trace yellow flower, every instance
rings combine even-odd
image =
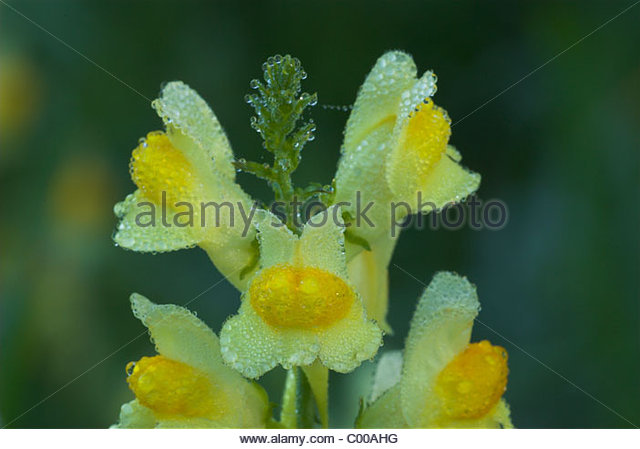
[[[258,377],[279,364],[286,368],[311,365],[317,358],[327,368],[341,372],[349,372],[358,366],[362,361],[373,357],[381,343],[381,331],[376,324],[368,320],[359,296],[347,279],[343,239],[343,228],[336,223],[334,217],[340,218],[338,207],[331,207],[326,212],[315,215],[304,227],[300,238],[292,232],[268,211],[258,211],[256,223],[260,245],[260,269],[252,279],[243,297],[239,313],[225,323],[221,332],[221,345],[224,360],[247,377]]]
[[[206,325],[185,308],[173,305],[156,305],[140,295],[132,294],[131,299],[134,314],[148,328],[159,355],[143,358],[127,365],[129,387],[137,398],[121,407],[119,422],[115,427],[126,428],[147,428],[160,427],[183,428],[264,428],[270,411],[265,391],[256,384],[248,381],[222,362],[218,338]]]
[[[486,340],[478,343],[470,343],[471,329],[479,308],[475,287],[465,279],[447,271],[436,274],[421,298],[411,324],[404,352],[404,360],[398,363],[398,353],[392,353],[381,358],[376,381],[384,383],[384,387],[374,386],[374,403],[360,416],[359,425],[366,428],[384,427],[435,428],[512,428],[508,404],[501,398],[506,388],[508,371],[506,351],[502,347],[494,346]]]
[[[133,151],[130,167],[131,176],[138,189],[113,208],[120,221],[114,239],[117,244],[125,248],[143,252],[165,252],[199,245],[206,251],[216,266],[238,289],[245,286],[240,274],[256,256],[252,243],[256,232],[250,225],[251,199],[235,181],[235,170],[233,166],[233,153],[225,133],[213,112],[199,95],[182,82],[171,82],[164,87],[160,97],[151,103],[166,125],[166,132],[158,131],[149,133]]]
[[[388,329],[385,320],[388,300],[387,269],[397,238],[393,231],[409,213],[428,213],[451,203],[459,202],[477,189],[480,182],[480,175],[467,170],[460,165],[461,156],[448,142],[451,133],[450,124],[446,111],[434,104],[431,98],[436,90],[436,77],[430,70],[418,79],[415,63],[408,54],[393,50],[380,57],[361,87],[346,126],[342,153],[335,179],[336,190],[335,205],[344,202],[351,204],[343,208],[353,217],[357,216],[357,202],[363,206],[373,204],[366,214],[373,226],[363,219],[352,224],[349,234],[366,241],[371,251],[362,251],[362,245],[346,245],[349,270],[370,314]]]

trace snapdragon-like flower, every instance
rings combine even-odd
[[[260,386],[245,379],[238,373],[223,363],[217,336],[200,320],[185,308],[173,305],[156,305],[140,295],[132,294],[131,299],[134,314],[148,328],[159,355],[141,358],[138,362],[131,362],[127,367],[127,383],[137,398],[121,407],[119,422],[115,427],[124,428],[152,428],[156,427],[187,428],[265,428],[270,410],[266,394]]]
[[[374,386],[374,403],[360,415],[359,426],[370,428],[382,427],[399,428],[512,428],[508,404],[502,397],[506,388],[508,372],[506,350],[485,341],[469,343],[473,322],[479,310],[479,304],[474,286],[465,279],[447,271],[436,274],[421,298],[412,321],[403,356],[393,353],[381,358],[377,380],[385,385]]]
[[[418,79],[416,65],[410,55],[394,50],[379,58],[360,89],[346,126],[342,153],[335,180],[335,203],[344,202],[351,203],[345,209],[352,217],[357,217],[357,204],[372,205],[366,214],[372,225],[363,220],[353,223],[346,236],[361,244],[347,244],[350,276],[361,291],[366,305],[372,316],[389,328],[385,321],[388,296],[388,265],[398,236],[392,235],[392,223],[399,223],[407,214],[428,213],[464,199],[479,187],[480,175],[467,170],[460,165],[461,155],[448,143],[451,132],[449,118],[445,110],[435,105],[431,97],[436,93],[436,75],[429,70]],[[369,251],[362,251],[364,242]]]
[[[140,252],[166,252],[199,245],[206,251],[218,269],[240,288],[244,286],[241,274],[255,256],[254,240],[255,230],[244,225],[252,207],[252,200],[235,181],[232,147],[214,113],[198,94],[182,82],[170,82],[163,88],[161,96],[151,104],[165,123],[166,131],[150,132],[132,152],[130,171],[137,190],[113,208],[120,221],[114,239],[119,246]]]
[[[260,245],[260,269],[252,279],[243,297],[239,313],[225,323],[221,332],[221,345],[224,360],[247,377],[258,377],[279,364],[286,368],[311,365],[317,358],[327,368],[341,372],[349,372],[358,366],[362,361],[373,357],[381,343],[382,332],[375,323],[367,319],[360,297],[347,278],[343,236],[343,228],[334,220],[340,209],[333,207],[312,217],[304,227],[300,238],[268,211],[258,211],[256,224]]]

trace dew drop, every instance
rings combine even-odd
[[[127,376],[128,377],[132,375],[136,364],[136,362],[132,361],[127,364],[125,369]]]

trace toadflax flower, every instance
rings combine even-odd
[[[430,70],[418,79],[415,63],[409,54],[393,50],[380,57],[360,88],[351,114],[347,122],[342,152],[335,179],[335,204],[348,203],[343,209],[351,216],[356,218],[347,232],[347,258],[349,262],[349,272],[360,291],[371,316],[384,324],[387,308],[388,284],[387,268],[396,242],[396,229],[407,215],[438,210],[448,204],[458,202],[477,190],[481,176],[460,166],[461,155],[448,143],[451,132],[450,120],[445,110],[435,105],[431,98],[436,90],[436,77]],[[370,204],[365,217],[358,216],[358,204],[363,211]],[[364,245],[369,251],[362,251]],[[354,245],[349,242],[362,242]]]
[[[159,355],[141,358],[138,362],[131,362],[127,367],[128,376],[127,381],[136,399],[122,406],[118,424],[113,427],[126,428],[147,428],[160,427],[183,428],[264,428],[270,411],[266,394],[260,386],[245,379],[238,373],[224,364],[221,357],[218,338],[205,324],[185,308],[173,305],[157,305],[140,295],[132,294],[131,299],[134,314],[148,328]]]
[[[165,252],[199,245],[206,251],[218,269],[235,285],[240,288],[244,285],[240,275],[256,256],[254,246],[255,230],[250,227],[252,200],[235,181],[235,169],[233,165],[233,154],[227,137],[213,112],[199,95],[182,82],[170,82],[163,89],[160,97],[151,104],[165,123],[166,131],[150,132],[132,152],[130,171],[137,190],[115,206],[114,210],[120,221],[114,239],[119,246],[140,252]]]
[[[238,315],[231,318],[225,323],[221,332],[221,346],[224,360],[247,377],[257,378],[280,363],[285,368],[311,365],[317,358],[327,368],[341,372],[349,372],[358,366],[362,361],[373,357],[381,344],[382,332],[374,322],[368,320],[359,296],[347,279],[342,227],[336,221],[340,208],[332,207],[311,218],[304,226],[300,238],[288,228],[274,215],[262,210],[256,213],[256,224],[260,246],[260,269],[251,280],[242,300]]]
[[[386,427],[395,428],[487,428],[512,427],[508,405],[502,396],[506,388],[508,372],[506,351],[502,347],[494,346],[486,340],[476,343],[469,342],[473,322],[479,310],[479,304],[474,286],[465,279],[447,271],[436,274],[421,298],[414,316],[406,343],[402,362],[398,364],[398,354],[393,354],[381,358],[379,369],[383,374],[375,377],[390,387],[381,393],[381,388],[374,386],[375,402],[360,415],[359,426],[367,428]]]

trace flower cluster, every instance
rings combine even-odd
[[[301,93],[301,81],[307,77],[298,60],[289,56],[270,58],[263,66],[264,81],[253,81],[247,101],[257,112],[250,123],[264,140],[264,147],[273,157],[273,164],[237,159],[215,114],[198,94],[182,82],[167,83],[153,105],[166,129],[148,133],[133,151],[129,172],[137,189],[114,207],[120,222],[114,237],[116,244],[130,250],[155,253],[199,246],[206,252],[217,269],[242,293],[239,311],[224,323],[219,337],[189,311],[176,305],[156,305],[136,293],[131,298],[134,314],[148,328],[159,355],[143,357],[127,366],[127,382],[136,399],[122,406],[118,427],[296,427],[328,424],[328,369],[346,374],[376,356],[390,327],[386,320],[388,305],[388,265],[398,237],[391,235],[391,203],[403,201],[419,212],[419,201],[428,201],[440,208],[462,200],[478,188],[480,176],[460,166],[461,155],[449,143],[451,129],[447,112],[433,103],[436,78],[431,71],[418,78],[413,58],[402,52],[388,52],[379,59],[361,87],[348,121],[335,178],[327,185],[315,183],[303,188],[292,185],[291,174],[301,161],[301,149],[313,138],[314,122],[303,116],[316,103],[316,94]],[[471,325],[480,307],[473,287],[466,279],[450,273],[438,273],[420,300],[403,354],[388,352],[381,356],[369,404],[362,409],[356,424],[363,427],[510,427],[508,407],[502,398],[508,377],[506,351],[485,341],[469,344]],[[266,180],[284,207],[281,214],[254,201],[235,180],[238,169]],[[278,365],[289,370],[281,404],[280,420],[274,419],[266,394],[255,380]],[[303,222],[291,203],[321,200],[325,209]],[[358,223],[356,205],[362,201],[372,204],[367,226]],[[162,224],[155,223],[155,208],[162,209]],[[195,203],[214,207],[193,207]]]

